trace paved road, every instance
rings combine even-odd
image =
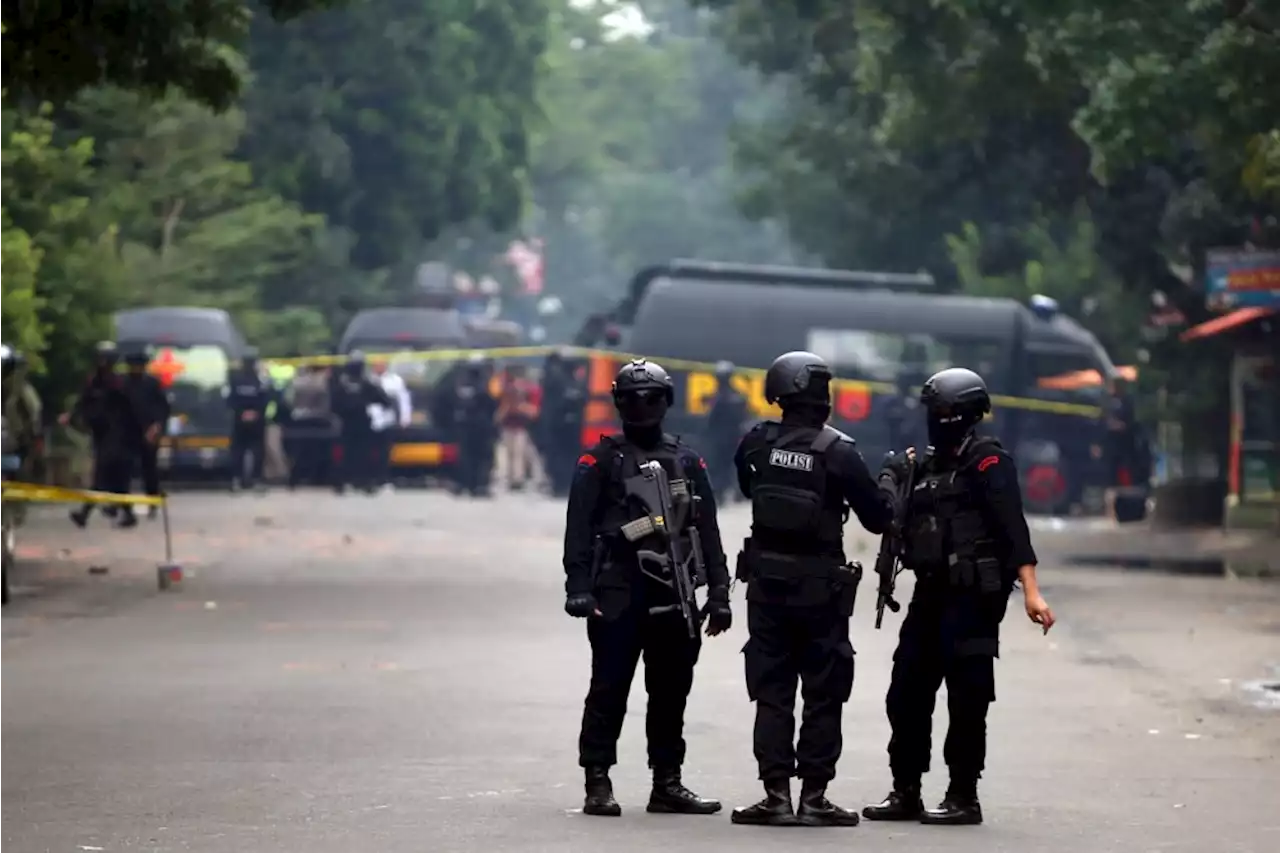
[[[636,690],[616,777],[622,820],[584,818],[574,748],[588,661],[582,626],[561,613],[560,507],[529,495],[473,503],[433,492],[374,497],[181,495],[174,506],[179,555],[194,571],[180,590],[160,595],[154,588],[157,524],[127,534],[46,522],[34,525],[23,552],[43,564],[19,574],[17,596],[3,619],[3,840],[6,853],[91,850],[358,853],[365,851],[523,851],[782,850],[796,845],[795,831],[733,827],[726,815],[704,818],[646,816],[641,690]],[[1045,554],[1044,584],[1061,622],[1045,639],[1011,607],[991,724],[994,733],[984,796],[988,825],[954,830],[908,826],[806,831],[808,849],[849,849],[849,845],[932,851],[1259,853],[1280,848],[1280,715],[1261,684],[1280,663],[1280,586],[1056,568]],[[752,712],[741,683],[742,621],[728,636],[706,643],[689,711],[687,782],[736,806],[758,796],[749,740]],[[873,632],[866,589],[854,627],[859,666],[855,698],[846,711],[846,749],[832,797],[851,805],[878,798],[886,790],[884,697],[894,631]],[[725,512],[726,542],[744,535],[745,515],[736,507]],[[937,771],[926,780],[930,797],[940,797],[946,779]],[[107,575],[85,573],[93,563],[108,565]]]

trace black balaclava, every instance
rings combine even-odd
[[[660,444],[663,435],[662,424],[669,407],[666,390],[657,388],[644,388],[623,392],[617,395],[616,403],[623,426],[624,435],[631,442],[642,448],[652,448]]]

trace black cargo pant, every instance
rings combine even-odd
[[[892,734],[887,748],[894,781],[903,785],[917,784],[930,767],[932,720],[938,690],[945,681],[950,722],[944,745],[944,755],[953,787],[975,788],[984,768],[986,749],[986,718],[990,704],[995,700],[993,649],[973,649],[944,637],[940,614],[931,608],[919,608],[914,601],[903,623],[885,704]]]
[[[474,495],[479,494],[488,488],[494,461],[494,443],[489,426],[482,423],[465,425],[458,439],[458,483],[462,490]]]
[[[854,653],[849,638],[849,618],[840,614],[835,599],[828,603],[804,606],[748,600],[748,640],[743,650],[748,695],[756,704],[754,751],[762,781],[795,777],[823,784],[834,778],[842,747],[841,712],[851,693],[854,677]],[[798,681],[804,706],[798,742],[795,738],[795,709]]]
[[[344,424],[338,434],[338,463],[334,478],[334,487],[340,492],[349,486],[358,489],[368,489],[371,481],[369,474],[369,455],[373,445],[373,430],[363,425],[354,427]]]
[[[115,494],[126,495],[130,493],[133,458],[129,447],[112,441],[95,439],[93,446],[93,462],[91,490]],[[134,515],[133,504],[102,504],[104,514],[113,515],[118,512],[127,518]],[[87,519],[96,505],[91,503],[87,503],[82,506],[80,514]]]
[[[544,465],[553,493],[559,496],[568,495],[576,469],[576,463],[580,453],[580,427],[561,418],[546,426]]]
[[[265,427],[254,425],[250,426],[236,425],[232,431],[230,455],[232,468],[231,473],[233,482],[240,482],[247,487],[251,487],[262,480],[265,457]],[[246,458],[252,455],[249,471],[246,475]]]
[[[643,656],[648,703],[646,721],[649,767],[677,769],[685,762],[686,745],[683,736],[684,714],[701,645],[700,637],[690,638],[679,610],[651,615],[645,608],[633,605],[616,620],[608,621],[595,616],[588,620],[588,635],[592,650],[591,681],[585,704],[579,744],[580,766],[609,768],[617,763],[616,744],[621,732],[631,686],[638,662]]]
[[[158,460],[158,444],[147,441],[143,441],[138,451],[138,461],[145,494],[155,496],[160,495],[160,480]]]

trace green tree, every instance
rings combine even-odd
[[[63,0],[59,2],[7,2],[3,8],[3,80],[6,96],[26,100],[65,102],[85,89],[108,83],[160,96],[172,87],[219,109],[230,105],[240,90],[244,68],[239,56],[232,48],[246,37],[254,4],[243,0],[157,0],[151,3],[128,0]],[[334,5],[339,0],[268,0],[260,5],[275,19],[287,20],[314,9]]]
[[[0,214],[3,218],[2,255],[0,262],[4,272],[0,279],[2,287],[3,310],[0,314],[0,340],[28,355],[34,368],[39,372],[43,366],[42,354],[45,344],[45,333],[40,314],[43,302],[37,291],[37,279],[42,252],[22,229],[11,226],[7,209]]]
[[[646,31],[621,34],[610,25],[615,9],[605,4],[587,6],[556,0],[539,91],[542,119],[536,126],[531,155],[532,210],[524,225],[546,239],[548,285],[565,296],[578,321],[587,313],[608,308],[621,297],[627,280],[642,266],[678,257],[785,263],[794,260],[789,243],[775,223],[751,223],[734,208],[739,179],[732,169],[731,131],[743,116],[778,102],[781,93],[738,64],[717,41],[706,16],[693,11],[681,0],[652,0],[639,5],[646,17]]]
[[[512,226],[523,213],[529,152],[527,124],[536,109],[537,69],[547,37],[547,0],[500,4],[469,0],[425,4],[419,0],[365,0],[286,23],[258,19],[252,29],[250,57],[255,79],[244,103],[249,121],[243,149],[266,185],[354,235],[351,262],[368,271],[393,266],[454,225],[480,220],[499,230]]]
[[[340,255],[341,235],[330,234],[322,219],[253,184],[250,165],[233,157],[244,128],[243,114],[236,109],[219,113],[177,94],[155,101],[115,88],[86,92],[71,105],[65,124],[100,140],[94,181],[117,223],[120,254],[136,287],[133,301],[159,305],[198,304],[224,308],[232,312],[249,337],[298,347],[328,343],[327,323],[344,321],[342,297],[367,285],[368,278],[348,269]]]
[[[96,197],[93,170],[94,144],[87,137],[65,146],[55,143],[50,109],[26,115],[5,109],[3,119],[3,166],[0,176],[4,216],[5,264],[16,258],[16,270],[5,269],[4,336],[25,346],[36,365],[48,374],[48,399],[61,400],[83,368],[89,343],[110,336],[110,312],[129,295],[129,283],[114,247],[115,231],[108,208]],[[6,281],[15,272],[17,282]]]

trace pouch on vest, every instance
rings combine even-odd
[[[786,534],[817,533],[820,527],[823,504],[823,496],[813,491],[782,485],[765,485],[753,488],[752,503],[753,518],[767,521],[767,529]]]
[[[986,594],[996,594],[1002,591],[1003,583],[999,561],[993,558],[979,558],[972,561],[961,560],[956,564],[965,566],[966,583],[958,585],[977,587],[980,592]]]
[[[947,564],[947,558],[944,532],[935,514],[917,514],[912,518],[905,540],[904,562],[917,572],[925,570],[937,569]]]

